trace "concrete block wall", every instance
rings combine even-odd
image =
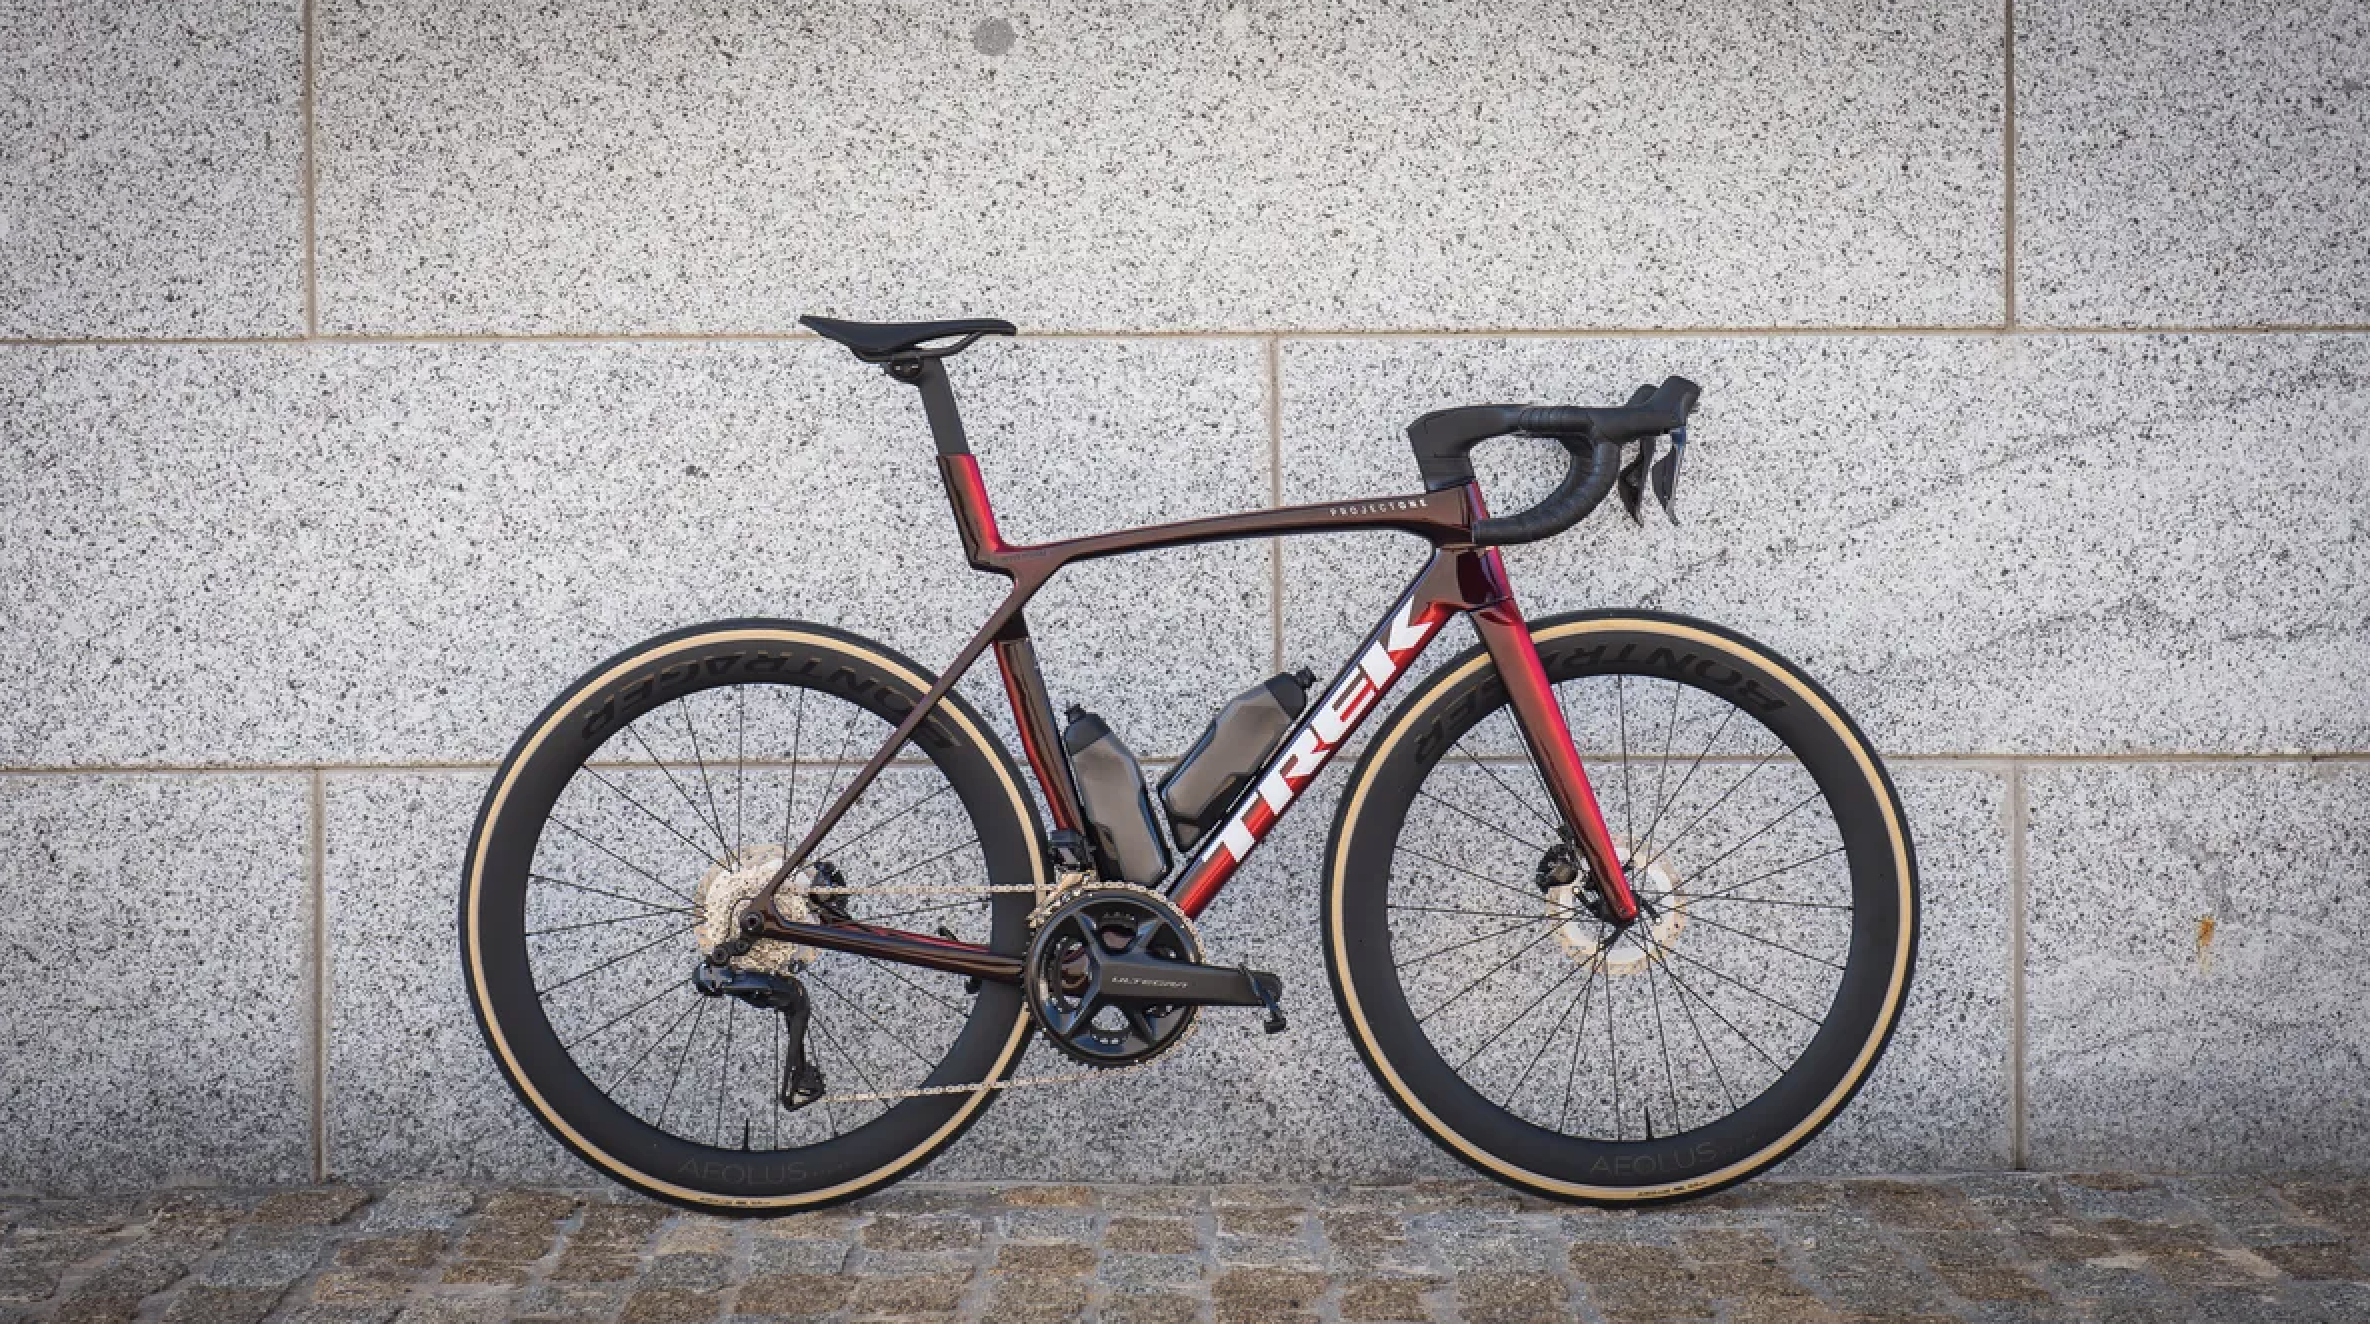
[[[26,3],[0,11],[0,655],[14,683],[0,715],[0,1186],[99,1187],[177,1180],[579,1175],[497,1085],[461,999],[450,925],[465,830],[492,763],[539,705],[599,656],[665,627],[733,613],[819,618],[943,662],[995,595],[961,566],[913,399],[794,327],[796,314],[1011,316],[1028,335],[966,354],[955,375],[1007,531],[1027,538],[1411,485],[1400,428],[1423,409],[1496,398],[1602,401],[1669,371],[1706,384],[1680,529],[1599,522],[1509,559],[1534,611],[1635,603],[1711,616],[1787,651],[1833,688],[1894,760],[1930,889],[1920,985],[1884,1073],[1797,1168],[1848,1171],[2119,1165],[2179,1171],[2358,1163],[2370,1130],[2360,991],[2370,955],[2370,623],[2370,20],[2358,5],[1896,0],[1827,7],[1670,3],[872,5],[788,11],[707,3]],[[1315,865],[1329,798],[1299,810],[1204,926],[1212,948],[1281,969],[1300,996],[1288,1045],[1216,1018],[1177,1064],[1105,1088],[1009,1098],[934,1171],[943,1176],[1386,1178],[1449,1169],[1379,1098],[1330,1020],[1315,955]],[[1215,548],[1088,567],[1035,612],[1051,682],[1157,757],[1178,755],[1220,700],[1279,665],[1331,663],[1413,569],[1413,543],[1349,538]],[[1509,446],[1484,472],[1505,507],[1545,482],[1541,458]]]

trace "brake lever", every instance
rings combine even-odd
[[[1622,505],[1633,523],[1642,527],[1643,522],[1641,508],[1649,469],[1653,462],[1657,440],[1650,436],[1642,439],[1637,457],[1619,473],[1616,486]]]
[[[1670,433],[1671,449],[1668,455],[1650,471],[1654,493],[1674,527],[1679,523],[1675,510],[1675,492],[1687,439],[1686,429],[1683,425]],[[1650,439],[1646,447],[1649,454],[1653,445]],[[1636,511],[1633,503],[1632,516],[1636,519]]]

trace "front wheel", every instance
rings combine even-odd
[[[1445,665],[1404,704],[1368,749],[1343,797],[1329,846],[1323,917],[1328,970],[1342,1014],[1369,1069],[1401,1110],[1443,1148],[1485,1173],[1550,1198],[1636,1205],[1701,1195],[1764,1171],[1818,1133],[1865,1082],[1896,1023],[1913,967],[1918,909],[1914,860],[1901,809],[1880,761],[1832,698],[1790,664],[1744,637],[1688,618],[1631,612],[1570,614],[1533,623],[1532,635],[1645,913],[1627,927],[1608,922],[1574,864],[1488,654],[1476,648]]]

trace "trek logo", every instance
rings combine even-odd
[[[1250,797],[1218,834],[1217,843],[1238,864],[1245,860],[1295,798],[1316,776],[1435,631],[1437,620],[1415,618],[1413,601],[1403,604],[1378,641],[1368,646],[1355,669],[1319,705],[1310,723],[1299,731]]]

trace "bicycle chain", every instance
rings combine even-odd
[[[1090,1068],[1062,1075],[1010,1078],[998,1081],[915,1088],[909,1090],[827,1095],[805,1105],[893,1101],[915,1098],[1078,1083],[1115,1078],[1150,1068],[1175,1056],[1199,1030],[1202,1019],[1197,1014],[1178,1038],[1166,1049],[1154,1057],[1122,1067]],[[1088,889],[1115,889],[1143,893],[1174,909],[1166,897],[1138,884],[1103,881],[1084,871],[1064,871],[1050,890],[1033,885],[986,885],[969,888],[942,888],[935,891],[965,894],[1026,892],[1043,896],[1028,918],[1029,930],[1034,933],[1046,915],[1070,895]],[[1183,921],[1199,952],[1203,945],[1191,918],[1179,911],[1178,916]],[[846,887],[804,889],[815,892],[885,891],[891,889]]]

